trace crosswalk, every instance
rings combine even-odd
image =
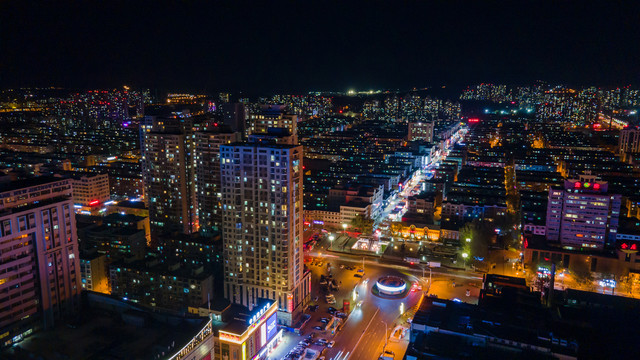
[[[345,353],[345,352],[341,350],[330,360],[346,360],[350,357],[348,356],[352,353],[350,351]]]

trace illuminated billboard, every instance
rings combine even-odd
[[[267,320],[266,325],[267,330],[266,331],[266,336],[268,342],[270,340],[276,335],[277,331],[277,313],[275,313]]]

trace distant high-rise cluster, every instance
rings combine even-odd
[[[327,96],[303,95],[274,95],[268,102],[272,104],[280,104],[285,105],[290,113],[300,116],[313,117],[329,115],[333,109],[332,98]]]
[[[459,103],[421,95],[416,93],[411,93],[402,95],[390,95],[386,97],[381,101],[376,98],[372,99],[365,99],[362,110],[364,117],[371,119],[378,118],[396,121],[431,121],[444,118],[449,119],[458,119],[461,115],[461,109]]]

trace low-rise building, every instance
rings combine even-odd
[[[87,211],[94,213],[96,209],[102,209],[106,203],[110,200],[109,176],[107,174],[89,173],[70,173],[73,189],[74,202],[78,211]]]
[[[83,290],[93,291],[107,294],[111,294],[108,270],[108,260],[106,254],[100,254],[96,251],[89,253],[84,252],[80,254],[80,265],[81,281]]]
[[[327,227],[333,227],[337,228],[341,226],[342,222],[342,217],[340,212],[325,210],[304,210],[304,216],[305,222],[308,222],[310,224],[314,224],[321,225]]]
[[[355,200],[347,202],[345,205],[340,205],[341,224],[350,224],[356,216],[362,216],[366,218],[372,218],[372,204],[364,201]]]
[[[184,266],[180,263],[170,264],[163,263],[156,259],[148,258],[144,260],[121,260],[110,264],[110,277],[112,294],[127,300],[155,307],[186,312],[187,307],[196,307],[207,303],[208,299],[213,298],[213,275],[204,272],[202,266],[193,268],[193,267]]]

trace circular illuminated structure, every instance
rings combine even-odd
[[[402,294],[406,290],[407,286],[406,281],[400,277],[392,276],[385,276],[378,279],[376,283],[376,287],[380,294],[390,296],[394,296]]]

